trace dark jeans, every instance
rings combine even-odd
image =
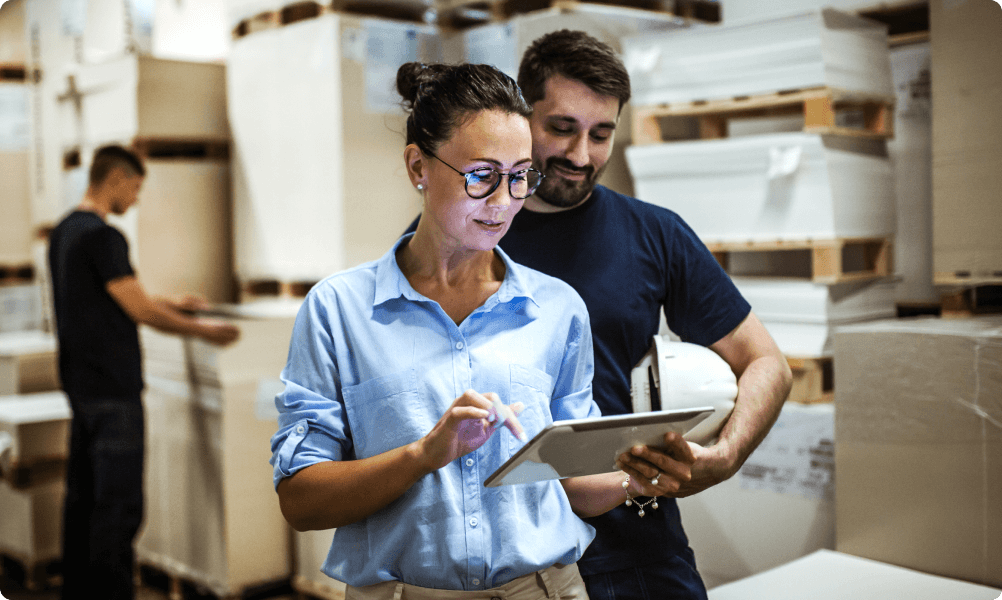
[[[143,506],[144,418],[142,405],[138,397],[121,399],[70,400],[73,412],[63,528],[63,600],[79,599],[130,600],[134,597],[133,570],[133,542],[142,522]]]
[[[696,569],[694,557],[690,549],[685,554],[677,555],[667,562],[650,564],[618,571],[583,576],[590,600],[707,600],[707,593],[701,578]]]

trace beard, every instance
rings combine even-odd
[[[591,166],[577,168],[568,160],[556,157],[551,157],[545,161],[540,170],[545,177],[533,195],[546,203],[559,208],[570,208],[576,206],[585,200],[590,195],[608,163],[596,170]],[[580,172],[586,176],[580,181],[569,181],[555,171],[554,166],[558,166],[563,169]]]

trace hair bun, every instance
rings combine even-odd
[[[396,81],[397,90],[407,104],[413,106],[416,100],[418,92],[422,83],[427,79],[428,73],[427,65],[419,62],[409,62],[404,64],[398,69]]]

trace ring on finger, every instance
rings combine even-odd
[[[659,478],[661,474],[662,473],[658,472],[651,481],[651,485],[657,486],[659,482]]]

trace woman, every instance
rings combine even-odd
[[[515,264],[495,246],[542,176],[531,167],[530,109],[512,79],[486,65],[427,66],[409,62],[398,70],[397,87],[410,111],[404,159],[409,178],[423,196],[423,217],[415,233],[404,237],[380,260],[331,276],[313,288],[299,313],[283,378],[287,389],[279,396],[280,428],[272,441],[275,479],[283,514],[296,530],[338,528],[323,572],[348,584],[348,598],[587,598],[575,564],[595,533],[578,516],[601,514],[627,499],[623,473],[488,489],[482,482],[523,444],[517,437],[533,436],[553,420],[599,416],[591,397],[592,349],[587,313],[580,297],[565,283]],[[633,496],[662,492],[635,477],[628,490]],[[494,427],[503,419],[508,431]]]

